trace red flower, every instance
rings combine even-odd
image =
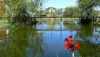
[[[65,42],[66,40],[67,42],[72,40],[72,36],[67,37],[69,38],[65,38]]]
[[[64,46],[65,49],[68,49],[73,51],[77,49],[80,49],[79,43],[78,42],[74,42],[72,39],[72,36],[67,37],[69,38],[65,38],[66,44]]]
[[[76,43],[74,46],[78,49],[80,49],[79,43]]]
[[[65,38],[66,43],[67,42],[64,47],[66,49],[68,49],[71,44],[72,38],[72,36],[67,37],[69,38]]]
[[[70,44],[69,46],[69,44],[65,44],[64,47],[65,49],[69,49]]]
[[[72,38],[74,36],[69,36],[69,38]]]

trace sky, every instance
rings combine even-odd
[[[64,8],[72,6],[76,6],[77,4],[77,0],[48,0],[44,5],[45,8],[51,7],[60,8]]]

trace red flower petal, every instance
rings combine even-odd
[[[80,47],[78,43],[76,43],[75,46],[76,48],[80,49]]]
[[[67,44],[65,44],[64,47],[65,49],[69,49],[69,45]]]

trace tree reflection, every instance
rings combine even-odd
[[[80,55],[83,57],[100,57],[99,53],[100,55],[100,47],[99,46],[94,44],[95,43],[90,43],[92,42],[88,39],[92,39],[93,38],[94,26],[90,25],[83,25],[79,28],[79,32],[78,30],[75,36],[75,39],[79,38],[80,43],[80,47],[81,47],[79,51]]]
[[[75,24],[64,24],[69,31],[77,31],[79,27],[79,25]]]
[[[38,33],[36,29],[34,29],[30,26],[24,26],[15,28],[13,29],[15,30],[11,30],[9,35],[5,36],[8,38],[5,39],[3,44],[1,45],[0,50],[0,57],[30,57],[29,54],[30,56],[29,51],[31,53],[31,57],[38,57],[43,56],[43,45],[44,45],[43,41],[44,37],[43,36],[42,37],[43,33]]]
[[[82,25],[77,33],[81,38],[85,38],[93,36],[93,31],[94,27],[91,25]]]
[[[95,44],[96,43],[93,43],[89,40],[94,38],[94,35],[93,35],[95,27],[92,25],[83,25],[79,26],[72,24],[67,25],[66,23],[66,28],[69,29],[70,33],[72,31],[76,31],[77,32],[74,39],[75,40],[79,41],[80,49],[81,50],[78,50],[79,53],[81,57],[100,57],[99,53],[100,55],[100,46]]]
[[[80,56],[85,57],[100,57],[99,53],[100,55],[100,47],[98,45],[85,43],[81,42],[80,41],[80,45],[81,47],[79,51],[80,55]]]

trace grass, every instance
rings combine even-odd
[[[79,18],[37,18],[37,21],[42,22],[40,21],[44,21],[48,23],[50,23],[53,19],[54,23],[56,23],[62,21],[72,21],[79,20]]]
[[[0,28],[8,27],[9,25],[8,20],[4,19],[0,19]]]
[[[79,20],[79,18],[62,18],[63,21],[67,20],[66,21],[68,20],[69,21],[75,20]],[[38,18],[37,20],[44,20],[53,19],[51,18],[40,18],[42,19]],[[52,18],[54,19],[61,20],[61,18]]]

